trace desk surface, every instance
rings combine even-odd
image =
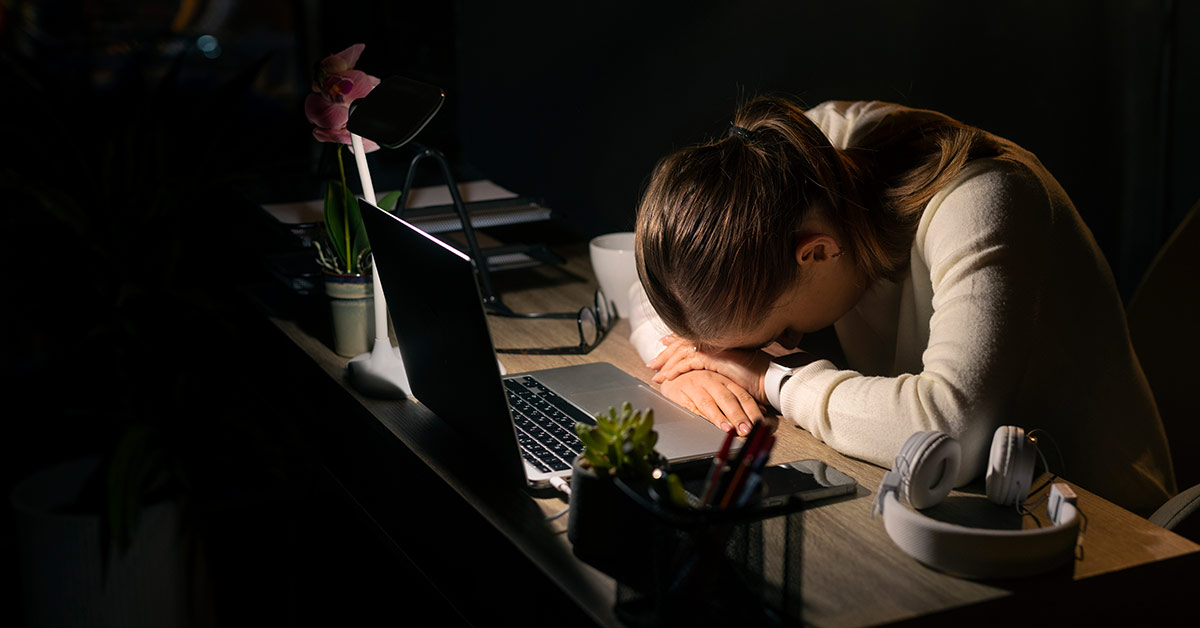
[[[1154,525],[1077,486],[1080,508],[1087,520],[1081,556],[1067,572],[1016,582],[979,582],[952,577],[924,567],[903,553],[887,536],[881,519],[871,519],[872,496],[886,470],[839,454],[804,431],[784,422],[780,425],[772,463],[807,458],[822,459],[859,480],[859,496],[803,511],[802,621],[815,625],[864,625],[905,621],[971,607],[990,609],[1034,591],[1062,591],[1115,574],[1135,574],[1138,581],[1156,577],[1152,567],[1168,563],[1194,573],[1200,566],[1200,546]],[[518,486],[499,486],[483,477],[451,447],[457,437],[444,423],[417,402],[368,399],[350,388],[345,377],[345,361],[293,321],[274,315],[270,320],[399,441],[410,450],[561,588],[562,592],[602,625],[618,624],[613,611],[615,581],[575,558],[566,536],[566,516],[547,522],[544,516],[562,511],[566,503],[555,495],[535,496]],[[594,285],[584,246],[569,250],[565,267],[530,269],[496,277],[507,304],[519,311],[570,311],[590,301]],[[499,356],[510,373],[599,360],[609,361],[645,380],[652,375],[628,342],[628,321],[621,321],[599,347],[587,356]],[[994,516],[995,510],[978,491],[960,491],[929,513],[939,519],[969,523],[973,518]],[[534,338],[526,321],[489,317],[496,344],[533,346],[546,343],[543,327]],[[1025,517],[1025,527],[1036,525]]]

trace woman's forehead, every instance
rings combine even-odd
[[[752,322],[748,328],[739,331],[731,330],[729,332],[698,340],[697,345],[718,350],[744,348],[758,348],[768,345],[778,337],[787,327],[786,312],[777,307],[771,309],[766,317],[760,319],[756,322]]]

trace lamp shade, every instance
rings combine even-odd
[[[392,76],[383,80],[366,96],[355,100],[351,107],[347,128],[351,133],[370,140],[390,149],[396,149],[411,141],[437,114],[445,100],[445,94],[441,88],[425,83],[398,76]]]

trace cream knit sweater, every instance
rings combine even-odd
[[[927,204],[913,243],[909,271],[899,282],[881,281],[869,287],[859,303],[834,325],[850,370],[841,370],[826,360],[811,364],[786,381],[780,392],[782,415],[842,453],[889,468],[908,435],[920,430],[940,430],[957,438],[964,448],[960,486],[982,475],[994,428],[1005,423],[1048,431],[1063,460],[1052,446],[1042,446],[1052,471],[1140,515],[1147,514],[1176,491],[1166,440],[1151,393],[1130,343],[1121,301],[1105,259],[1064,191],[1033,155],[1017,148],[1019,164],[978,159]],[[807,112],[839,149],[852,146],[883,118],[903,108],[879,102],[830,102]],[[667,330],[653,312],[639,284],[631,289],[632,342],[647,361],[661,350],[658,340]]]

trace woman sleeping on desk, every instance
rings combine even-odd
[[[786,100],[760,97],[740,107],[726,136],[673,153],[658,164],[639,207],[635,251],[642,285],[633,287],[632,340],[667,396],[724,429],[744,435],[768,406],[840,452],[887,468],[912,432],[942,430],[963,444],[960,486],[981,475],[995,427],[1006,423],[1045,430],[1062,456],[1045,452],[1052,471],[1134,512],[1148,514],[1176,491],[1165,435],[1150,390],[1131,346],[1120,298],[1101,252],[1063,189],[1032,154],[1010,142],[937,113],[878,102],[828,102],[806,111]],[[772,362],[772,355],[797,348],[802,336],[833,325],[846,362],[840,365],[801,352]]]

